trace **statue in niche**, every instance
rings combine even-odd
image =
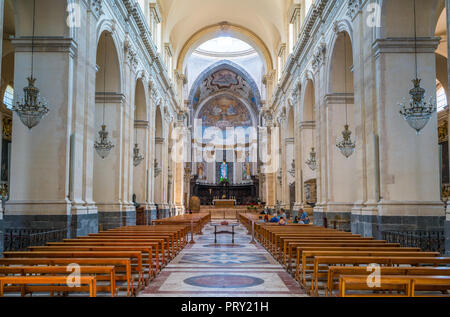
[[[228,166],[226,162],[224,161],[223,161],[220,167],[220,178],[219,182],[227,182],[228,180]]]
[[[247,162],[244,166],[243,169],[243,179],[249,180],[251,176],[250,165],[251,164]]]
[[[198,180],[199,179],[204,179],[204,167],[203,163],[199,163],[197,169]]]

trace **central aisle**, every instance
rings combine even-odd
[[[188,297],[196,296],[209,297],[269,297],[306,296],[304,291],[300,288],[298,284],[266,250],[258,244],[250,244],[251,236],[247,234],[247,230],[241,225],[235,228],[235,244],[231,245],[231,234],[222,234],[217,236],[217,244],[214,244],[214,227],[208,224],[203,230],[203,235],[198,235],[194,237],[196,243],[187,245],[183,251],[167,266],[161,272],[139,296]],[[231,230],[231,228],[219,227],[218,230]]]

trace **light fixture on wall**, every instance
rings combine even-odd
[[[342,139],[337,142],[336,146],[345,157],[348,158],[353,154],[356,146],[356,144],[351,138],[352,133],[349,129],[348,120],[348,114],[347,91],[347,47],[346,34],[344,31],[344,40],[343,38],[344,44],[344,70],[345,92],[345,105],[346,123],[344,127],[344,131],[342,133]]]
[[[139,146],[137,142],[137,131],[135,128],[135,143],[136,141],[133,151],[134,155],[133,156],[133,163],[136,168],[144,159],[144,156],[139,153],[140,151]]]
[[[426,126],[432,115],[436,110],[436,104],[433,97],[430,97],[429,102],[425,101],[425,90],[420,85],[421,79],[418,78],[417,46],[416,10],[416,1],[413,0],[414,14],[414,29],[415,63],[415,79],[412,80],[414,87],[409,92],[410,98],[409,102],[404,98],[403,102],[398,104],[402,107],[399,112],[413,129],[415,129],[417,134]]]
[[[104,73],[104,81],[103,116],[103,123],[99,132],[99,140],[95,141],[94,146],[99,156],[104,159],[108,156],[114,145],[108,138],[108,133],[106,129],[105,120],[105,115],[106,93],[106,80],[107,58],[107,49],[106,45],[107,45],[106,34],[105,36],[105,43],[104,48],[105,52]]]
[[[28,82],[28,86],[23,88],[24,96],[21,98],[22,100],[12,107],[12,111],[16,112],[19,116],[21,122],[31,130],[34,126],[38,125],[43,116],[49,112],[48,105],[45,99],[40,97],[39,89],[35,85],[36,78],[33,77],[34,65],[34,48],[35,26],[35,0],[33,2],[32,42],[31,47],[31,75],[27,78]]]

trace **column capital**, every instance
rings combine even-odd
[[[72,38],[58,37],[34,37],[34,40],[32,41],[32,37],[11,37],[11,42],[14,47],[15,52],[32,52],[32,43],[33,41],[33,48],[34,52],[65,52],[69,53],[71,57],[76,57],[78,49],[78,45]]]
[[[382,54],[389,54],[387,53],[400,54],[402,53],[407,54],[414,54],[416,48],[418,53],[427,53],[434,54],[440,42],[441,38],[439,37],[418,37],[416,42],[414,38],[404,37],[399,38],[387,38],[379,39],[375,40],[372,46],[374,53],[375,58],[377,58]]]

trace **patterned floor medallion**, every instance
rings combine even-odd
[[[183,282],[190,285],[194,286],[212,288],[242,288],[256,286],[264,283],[264,280],[250,276],[242,275],[231,275],[217,274],[215,275],[202,275],[189,278],[185,279]]]
[[[217,235],[217,243],[214,243],[214,226],[206,225],[203,229],[203,235],[194,235],[195,244],[189,244],[151,281],[147,287],[139,296],[180,297],[213,297],[217,296],[224,297],[283,297],[292,296],[297,297],[306,296],[304,291],[300,288],[298,284],[270,254],[260,244],[250,244],[251,237],[242,225],[235,228],[235,243],[231,244],[231,236]]]

